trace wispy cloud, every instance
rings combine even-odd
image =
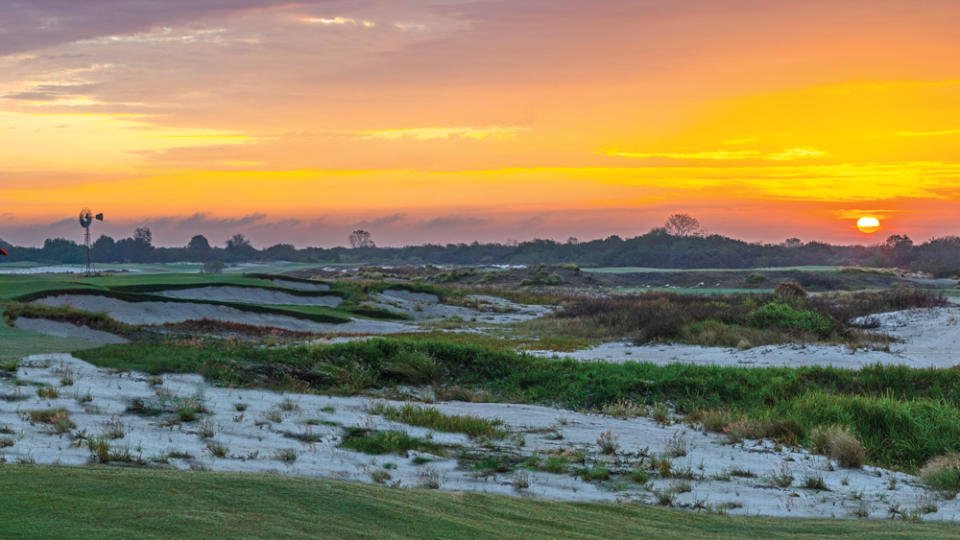
[[[498,139],[514,137],[519,133],[529,130],[529,128],[513,126],[489,126],[481,127],[458,126],[454,127],[432,127],[393,129],[354,132],[353,135],[360,139],[367,140],[379,139],[384,140],[397,140],[404,139],[423,140],[452,138],[469,139]]]
[[[368,20],[358,19],[350,17],[335,16],[337,17],[303,17],[299,20],[306,23],[324,25],[333,25],[340,26],[344,25],[361,26],[368,28],[372,28],[376,26],[375,22]]]
[[[956,129],[952,129],[933,131],[900,131],[895,135],[902,137],[917,137],[932,136],[953,135],[960,134],[960,128]]]
[[[762,152],[758,150],[719,150],[692,152],[650,152],[646,153],[609,150],[602,152],[608,156],[647,159],[657,158],[681,160],[714,160],[723,161],[755,159],[777,161],[787,161],[828,157],[828,153],[817,149],[802,147],[788,149],[778,152]]]

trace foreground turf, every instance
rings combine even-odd
[[[954,524],[889,521],[748,518],[694,513],[625,504],[566,503],[488,495],[389,488],[346,482],[273,476],[122,469],[0,466],[0,527],[5,538],[31,537],[54,538],[282,538],[286,537],[361,538],[599,538],[649,537],[654,538],[815,538],[842,535],[883,538],[960,537],[960,533]]]

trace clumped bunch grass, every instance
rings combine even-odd
[[[861,468],[866,459],[866,453],[862,444],[852,432],[845,426],[834,425],[826,428],[815,428],[811,434],[811,438],[815,451],[833,458],[843,467],[852,468]]]
[[[424,427],[442,432],[463,433],[474,438],[502,439],[508,435],[508,431],[503,427],[503,421],[498,419],[490,420],[467,415],[447,415],[434,408],[410,404],[406,404],[399,408],[379,404],[369,409],[371,413],[381,415],[390,420],[414,426]]]
[[[69,417],[68,412],[64,409],[52,409],[28,411],[24,414],[31,424],[36,423],[49,425],[54,433],[59,434],[67,433],[77,426]]]
[[[37,388],[36,392],[38,397],[45,399],[55,399],[59,397],[59,393],[57,389],[51,386],[44,386]]]
[[[282,462],[287,464],[291,464],[297,460],[298,455],[295,449],[291,449],[281,449],[276,451],[275,455],[275,459]]]
[[[340,446],[347,449],[375,455],[392,453],[403,455],[412,450],[420,451],[442,456],[446,453],[441,445],[410,436],[406,432],[392,431],[372,431],[361,428],[349,428]]]
[[[919,473],[925,484],[932,488],[946,492],[952,493],[956,493],[960,492],[960,453],[954,452],[949,454],[936,457],[932,459],[920,469]]]
[[[601,432],[601,433],[596,442],[602,454],[613,455],[619,450],[619,435],[612,433],[612,431]]]

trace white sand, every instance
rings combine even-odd
[[[71,323],[39,318],[18,317],[14,323],[17,328],[63,338],[78,338],[97,343],[112,344],[129,343],[127,339],[111,333],[92,329],[85,325],[76,325]]]
[[[535,351],[537,355],[568,357],[583,361],[595,361],[619,363],[633,361],[661,364],[682,363],[705,365],[727,365],[751,367],[783,367],[828,366],[856,369],[875,364],[904,365],[914,368],[934,367],[949,368],[960,364],[960,357],[957,353],[960,348],[960,306],[952,305],[940,308],[908,310],[872,316],[881,324],[875,331],[887,333],[904,341],[890,345],[890,352],[875,350],[851,350],[845,346],[819,345],[782,345],[757,347],[742,351],[729,348],[682,345],[646,345],[638,346],[623,342],[606,343],[584,350],[560,354],[549,351]]]
[[[503,324],[524,321],[543,316],[551,311],[550,307],[519,304],[500,298],[483,295],[469,295],[468,300],[473,301],[479,308],[449,305],[441,303],[436,295],[411,292],[399,289],[387,289],[383,293],[372,295],[378,307],[405,314],[417,321],[433,321],[456,317],[464,320],[493,324]]]
[[[259,326],[275,327],[290,330],[323,333],[354,333],[375,334],[411,331],[411,326],[396,322],[354,319],[347,323],[337,324],[323,323],[282,315],[249,312],[226,306],[184,302],[130,302],[105,296],[91,295],[56,295],[37,299],[35,303],[53,306],[69,306],[78,309],[106,314],[118,321],[133,325],[156,325],[206,319]]]
[[[48,427],[27,422],[23,411],[63,407],[81,432],[93,437],[103,431],[105,422],[120,419],[126,435],[110,442],[111,449],[124,449],[147,460],[175,451],[190,453],[193,458],[169,460],[169,466],[185,470],[193,465],[221,471],[260,472],[371,482],[370,473],[390,462],[398,467],[387,472],[403,487],[417,486],[419,475],[430,469],[439,475],[441,489],[535,496],[560,500],[656,502],[654,492],[674,488],[676,480],[655,479],[646,487],[627,481],[619,486],[584,482],[570,474],[529,473],[530,488],[517,491],[511,485],[514,473],[477,477],[476,471],[460,469],[455,457],[441,458],[423,466],[412,463],[416,454],[371,456],[337,448],[344,432],[338,427],[304,424],[308,418],[373,429],[397,429],[444,444],[461,446],[471,451],[484,451],[482,447],[461,434],[446,434],[390,422],[364,411],[374,400],[211,387],[195,375],[166,375],[155,386],[147,376],[135,373],[110,373],[65,354],[29,356],[15,375],[20,379],[59,386],[60,398],[40,399],[34,387],[15,386],[10,379],[0,379],[0,394],[7,397],[19,394],[26,399],[18,401],[0,400],[0,425],[13,430],[13,446],[0,449],[0,456],[10,463],[20,460],[71,465],[87,463],[91,453],[73,443],[70,436],[48,434]],[[627,472],[636,466],[641,450],[659,456],[674,436],[684,439],[689,454],[673,459],[673,470],[689,468],[696,479],[690,480],[691,492],[678,494],[675,505],[689,509],[698,504],[715,509],[728,503],[730,514],[809,517],[844,517],[862,508],[873,518],[887,518],[891,506],[910,511],[926,501],[934,501],[938,510],[923,519],[960,520],[960,500],[942,500],[920,487],[915,476],[869,467],[855,471],[832,466],[827,458],[811,455],[804,450],[776,449],[769,443],[725,444],[721,437],[705,434],[681,424],[661,426],[646,418],[623,420],[538,406],[452,402],[433,405],[444,413],[502,419],[513,432],[524,434],[522,447],[508,439],[499,444],[502,451],[528,456],[565,448],[586,451],[588,465],[602,465],[615,472]],[[160,391],[182,397],[198,397],[210,412],[195,422],[162,427],[162,418],[139,416],[125,412],[132,399],[154,399]],[[616,456],[600,456],[595,440],[606,430],[617,436],[620,448]],[[774,487],[762,477],[783,467],[795,477],[792,488]],[[799,487],[808,475],[821,475],[831,491],[817,492]],[[282,422],[267,421],[264,415],[289,399],[297,409],[282,413]],[[308,444],[284,436],[284,432],[317,434],[322,440]],[[212,440],[228,448],[226,458],[214,458],[206,448]],[[277,451],[288,449],[296,452],[296,462],[287,465],[274,458]],[[211,422],[216,436],[206,441],[197,433],[202,420]],[[758,478],[726,477],[732,469],[748,470]],[[61,387],[63,372],[71,372],[74,385]],[[83,403],[75,397],[89,394],[93,400]],[[236,411],[234,403],[245,403],[246,411]]]

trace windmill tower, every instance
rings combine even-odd
[[[94,219],[98,221],[103,221],[103,214],[99,213],[94,216],[92,212],[89,208],[84,208],[80,211],[79,218],[79,222],[84,231],[84,244],[86,251],[85,276],[92,276],[94,272],[91,253],[91,238],[90,227]]]

